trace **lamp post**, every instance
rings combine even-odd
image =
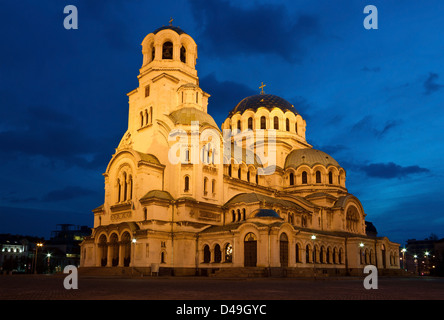
[[[427,251],[426,250],[424,254],[425,256],[425,264],[424,268],[427,273],[428,271],[428,274],[430,274],[429,265],[429,260],[428,258],[430,253]]]
[[[405,255],[406,250],[407,252],[406,248],[404,248],[401,250],[403,257],[403,268],[406,272],[406,266]]]
[[[313,265],[314,279],[316,279],[316,271],[315,267],[316,259],[316,253],[314,241],[316,240],[316,236],[314,235],[312,235],[311,238],[313,246]]]
[[[36,246],[35,254],[34,269],[34,273],[37,274],[37,261],[38,247],[42,247],[44,245],[41,243],[37,243]]]
[[[51,253],[47,253],[46,258],[47,256],[47,263],[48,273],[50,273],[50,261]]]
[[[365,263],[364,254],[365,254],[363,250],[362,249],[364,247],[364,243],[362,241],[359,245],[360,249],[361,247],[361,256],[360,254],[361,258],[360,257],[361,261],[361,263],[362,265],[364,261]]]
[[[415,267],[415,273],[419,275],[418,265],[417,261],[418,263],[417,259],[417,255],[416,254],[412,257],[414,257]]]

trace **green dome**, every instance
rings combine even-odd
[[[173,112],[169,114],[169,116],[175,124],[191,125],[191,122],[198,121],[200,126],[206,124],[219,129],[218,126],[214,120],[211,115],[200,110],[195,108],[188,107],[186,108],[182,108]]]
[[[320,164],[326,167],[331,166],[340,167],[337,161],[329,155],[319,150],[308,148],[304,149],[299,149],[291,151],[289,155],[286,158],[284,169],[290,167],[297,168],[302,165],[307,165],[312,168],[315,165]]]

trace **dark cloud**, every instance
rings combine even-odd
[[[444,87],[444,85],[438,84],[436,82],[439,77],[439,75],[435,73],[429,73],[429,75],[423,84],[425,92],[424,90],[424,94],[426,95],[429,95],[439,90]]]
[[[199,83],[202,89],[210,94],[208,106],[208,113],[213,116],[217,123],[220,124],[225,120],[231,110],[244,98],[258,93],[244,84],[233,81],[218,81],[214,73],[212,73],[200,79]]]
[[[349,147],[341,144],[334,144],[336,145],[331,145],[319,146],[321,147],[314,146],[314,148],[322,151],[327,153],[328,154],[333,155],[341,152],[350,149]]]
[[[68,186],[61,189],[51,191],[44,196],[41,200],[41,201],[46,202],[53,202],[69,200],[89,196],[94,196],[98,193],[95,191],[90,190],[83,187],[75,186]]]
[[[402,123],[398,120],[390,120],[385,122],[382,128],[378,128],[374,120],[373,116],[367,115],[357,122],[352,126],[351,131],[355,133],[363,133],[367,135],[371,133],[378,138],[382,138],[387,135],[387,133]]]
[[[376,163],[365,165],[360,166],[359,169],[365,173],[369,177],[373,177],[386,179],[401,178],[414,174],[418,174],[427,173],[431,171],[429,169],[420,167],[416,165],[410,166],[406,166],[404,167],[399,165],[392,162],[387,163]]]
[[[0,144],[4,150],[8,150],[9,158],[0,160],[5,161],[32,156],[41,156],[54,162],[61,162],[68,166],[76,165],[80,167],[91,169],[103,169],[106,165],[107,157],[106,152],[112,149],[106,150],[106,145],[112,146],[117,141],[114,136],[105,141],[95,136],[89,135],[80,121],[73,116],[48,107],[30,107],[25,109],[22,117],[16,116],[15,120],[10,120],[8,123],[9,129],[0,132]]]
[[[204,50],[217,56],[223,57],[244,54],[275,54],[291,62],[300,61],[305,52],[304,41],[313,36],[320,35],[320,30],[318,17],[306,14],[291,16],[286,7],[282,5],[268,3],[267,5],[256,3],[253,7],[243,8],[234,6],[227,1],[205,0],[192,0],[191,9],[198,24],[202,29],[202,34],[205,39],[205,45]]]

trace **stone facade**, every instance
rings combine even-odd
[[[92,235],[84,240],[81,246],[81,267],[111,268],[130,267],[147,272],[155,270],[191,275],[199,274],[264,275],[274,273],[290,275],[345,274],[360,272],[365,265],[372,264],[383,270],[399,270],[398,245],[385,238],[366,234],[364,210],[359,200],[345,189],[346,171],[331,157],[322,151],[313,149],[305,137],[306,122],[290,103],[279,97],[264,93],[244,99],[231,111],[220,129],[207,110],[210,95],[200,88],[196,68],[197,46],[192,38],[181,29],[171,26],[158,29],[146,36],[142,43],[143,63],[138,77],[139,87],[128,93],[129,103],[128,127],[104,173],[105,197],[103,205],[93,210],[94,226]],[[261,133],[265,139],[256,139]]]

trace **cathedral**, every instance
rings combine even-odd
[[[94,220],[93,234],[82,241],[80,269],[121,273],[127,270],[143,274],[234,276],[304,276],[361,275],[365,265],[374,265],[382,272],[390,273],[399,270],[399,245],[377,235],[376,230],[366,217],[362,203],[346,189],[346,171],[329,154],[312,148],[306,139],[306,122],[291,103],[278,96],[264,93],[263,84],[257,95],[246,97],[233,107],[220,127],[206,110],[211,96],[200,88],[196,67],[197,46],[193,38],[180,28],[170,24],[157,29],[145,37],[142,43],[143,62],[138,76],[139,86],[129,93],[128,128],[115,150],[104,173],[104,203],[93,210]]]

